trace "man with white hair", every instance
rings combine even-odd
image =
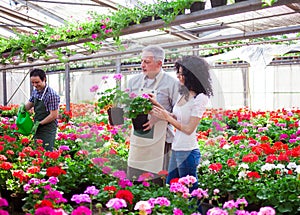
[[[154,117],[149,117],[149,121],[144,126],[145,133],[137,132],[133,130],[131,135],[128,162],[128,178],[132,180],[137,180],[140,175],[146,172],[149,172],[153,174],[155,179],[153,180],[155,183],[162,184],[160,177],[157,173],[163,170],[167,170],[170,153],[171,144],[174,136],[174,131],[171,125]],[[154,45],[149,45],[142,50],[141,65],[142,73],[135,76],[129,80],[128,87],[130,91],[139,95],[144,93],[154,95],[159,103],[167,110],[171,112],[179,94],[179,82],[175,78],[164,72],[162,68],[165,57],[165,51],[160,46]]]

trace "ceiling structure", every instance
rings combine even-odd
[[[280,0],[271,7],[261,7],[261,0],[250,0],[215,8],[211,8],[210,0],[207,0],[205,10],[184,15],[179,15],[167,28],[161,19],[128,27],[122,31],[121,41],[128,48],[124,51],[120,52],[114,44],[112,39],[108,38],[104,43],[103,47],[99,52],[92,54],[88,54],[82,44],[83,41],[70,45],[70,49],[76,49],[78,54],[69,58],[71,61],[84,60],[91,60],[89,59],[136,53],[140,51],[143,47],[149,44],[159,44],[166,49],[179,48],[196,48],[200,45],[227,41],[247,39],[256,38],[260,37],[286,35],[289,37],[284,40],[293,40],[298,42],[300,29],[300,4],[299,0]],[[120,7],[135,7],[137,0],[25,0],[0,0],[0,37],[6,38],[15,37],[15,32],[33,33],[39,29],[43,29],[44,25],[59,26],[64,25],[68,22],[81,21],[86,21],[89,16],[89,12],[103,13],[108,14],[116,10]],[[144,0],[143,3],[154,3],[156,0]],[[48,51],[55,58],[50,46]],[[53,59],[50,63],[57,63],[57,59]],[[43,62],[35,62],[35,65],[43,64]],[[7,66],[6,69],[12,68],[17,66]],[[27,66],[23,64],[17,67]],[[69,44],[63,44],[64,47]]]

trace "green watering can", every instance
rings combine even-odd
[[[29,113],[26,111],[25,106],[26,105],[22,104],[19,109],[18,112],[17,118],[16,120],[16,124],[18,128],[17,132],[23,135],[27,136],[32,133],[31,132],[33,126],[33,122],[31,118]]]

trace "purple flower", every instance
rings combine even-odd
[[[72,211],[71,215],[92,215],[92,213],[90,209],[84,206],[79,206],[79,207]]]
[[[87,188],[84,192],[84,193],[96,196],[96,194],[97,196],[99,192],[98,188],[97,190],[95,186],[90,186],[88,187]]]
[[[0,207],[7,206],[8,206],[8,203],[6,199],[4,198],[0,198]]]
[[[112,198],[114,199],[110,199],[106,204],[106,207],[116,209],[114,210],[119,210],[120,208],[127,207],[126,201],[124,199],[116,198]]]
[[[88,196],[90,195],[84,194],[76,194],[72,196],[71,201],[74,201],[78,204],[85,202],[90,203],[91,201],[90,197]]]

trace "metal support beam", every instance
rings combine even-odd
[[[4,71],[6,70],[2,71],[3,87],[3,104],[5,107],[8,103],[7,102],[7,86],[6,82],[7,84],[6,79],[6,71]]]
[[[290,27],[271,30],[263,31],[252,32],[247,34],[241,33],[243,34],[239,34],[224,36],[218,36],[213,38],[201,39],[197,40],[180,42],[160,44],[161,47],[165,49],[185,47],[189,46],[193,46],[202,44],[211,44],[226,41],[237,40],[242,39],[240,40],[251,38],[256,38],[266,36],[283,34],[287,32],[292,33],[296,33],[300,32],[300,26],[296,26],[294,27]],[[119,51],[104,53],[100,53],[87,56],[80,56],[82,57],[74,56],[69,58],[69,62],[73,62],[93,59],[110,57],[110,58],[118,56],[123,56],[129,54],[134,54],[142,52],[142,48],[137,48],[125,51]],[[60,60],[51,60],[47,62],[37,62],[15,65],[0,65],[0,71],[4,70],[13,69],[17,69],[31,67],[35,67],[54,64],[61,64]],[[277,40],[272,40],[242,44],[229,45],[225,46],[208,48],[199,48],[199,50],[206,50],[214,48],[222,48],[238,46],[254,45],[271,43],[276,42],[291,41],[300,39],[299,37],[290,38]]]
[[[66,106],[66,110],[69,111],[70,111],[70,67],[69,62],[65,64],[65,92]]]

